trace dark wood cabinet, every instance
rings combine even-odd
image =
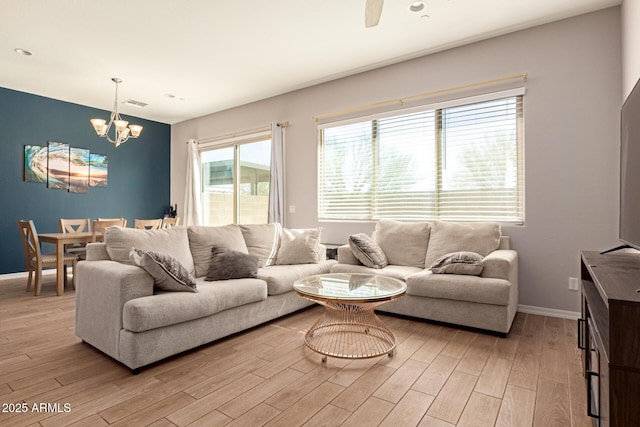
[[[593,417],[595,426],[640,426],[640,253],[615,252],[606,254],[595,252],[582,252],[581,257],[581,275],[582,315],[579,321],[579,346],[583,351],[584,371],[587,390],[587,404],[589,415]]]

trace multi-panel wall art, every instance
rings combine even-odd
[[[86,149],[72,147],[64,143],[50,141],[47,146],[25,145],[24,150],[24,181],[31,182],[46,183],[49,188],[62,189],[77,193],[86,193],[89,187],[107,187],[108,178],[108,164],[106,155],[91,153]]]

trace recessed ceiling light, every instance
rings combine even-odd
[[[419,12],[423,10],[425,6],[425,2],[423,1],[413,1],[415,2],[411,2],[408,6],[408,10],[411,12]]]
[[[175,95],[169,93],[165,93],[164,96],[168,98],[175,98]]]
[[[31,52],[24,49],[19,48],[15,48],[14,51],[15,53],[26,56],[31,56],[32,54]]]

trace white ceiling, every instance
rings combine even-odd
[[[0,0],[0,86],[107,110],[112,110],[115,87],[110,77],[120,77],[119,100],[133,99],[149,104],[143,108],[120,105],[121,113],[171,124],[345,76],[520,29],[620,4],[622,0],[427,0],[424,11],[416,14],[408,11],[409,0],[386,0],[379,26],[367,29],[364,25],[364,0]],[[32,52],[32,56],[17,55],[13,48],[22,48]]]

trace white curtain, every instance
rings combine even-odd
[[[268,221],[272,223],[275,222],[283,224],[284,218],[284,127],[277,123],[272,123],[272,137],[271,160],[271,169],[269,193],[269,204]]]
[[[192,225],[200,225],[201,197],[201,184],[200,161],[200,154],[197,140],[190,139],[187,143],[188,148],[187,153],[186,184],[185,191],[184,208],[185,212],[183,225],[187,226]]]

